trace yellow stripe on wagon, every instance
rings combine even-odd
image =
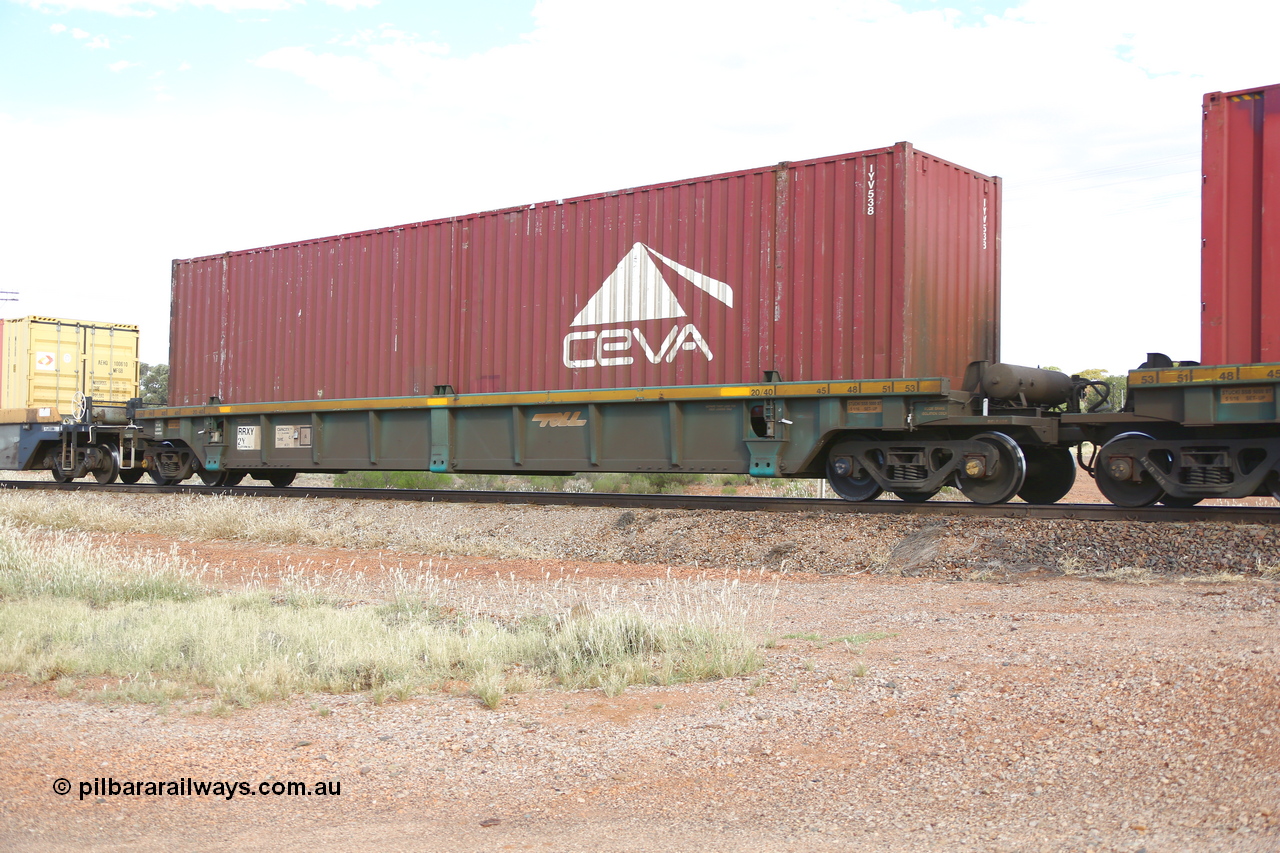
[[[949,384],[943,379],[917,379],[867,380],[857,382],[793,383],[723,386],[673,386],[653,388],[635,388],[461,395],[302,401],[253,404],[218,404],[206,406],[167,407],[141,410],[138,415],[145,418],[198,417],[370,410],[380,411],[443,407],[542,405],[564,405],[621,402],[657,402],[679,400],[767,397],[882,395],[893,394],[940,394],[948,390]]]
[[[721,396],[747,397],[774,396],[845,396],[903,394],[932,394],[943,393],[943,384],[941,379],[871,380],[855,382],[823,383],[789,383],[777,385],[742,386],[728,386],[721,389]]]
[[[1251,365],[1232,365],[1208,366],[1130,371],[1129,382],[1131,386],[1146,387],[1157,385],[1177,385],[1197,383],[1280,381],[1280,364],[1255,364]]]

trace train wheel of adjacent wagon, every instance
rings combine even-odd
[[[102,448],[105,462],[100,462],[100,467],[94,468],[91,473],[98,485],[106,485],[115,481],[120,473],[119,462],[115,451],[110,448]]]
[[[1099,452],[1098,460],[1095,464],[1096,484],[1104,496],[1114,505],[1133,508],[1148,506],[1155,503],[1165,495],[1162,487],[1150,475],[1135,481],[1132,477],[1133,467],[1139,464],[1138,458],[1126,455],[1114,459],[1108,451],[1121,441],[1142,440],[1153,441],[1152,437],[1144,433],[1128,432],[1117,436],[1106,443]]]
[[[290,486],[293,482],[296,476],[296,472],[288,471],[282,472],[273,472],[267,476],[267,480],[273,487],[280,488],[284,488]]]
[[[884,491],[865,469],[861,477],[850,476],[854,462],[849,456],[829,455],[826,468],[828,481],[835,492],[843,499],[855,502],[871,501],[878,497]]]
[[[141,480],[145,473],[143,469],[138,467],[127,469],[122,469],[119,473],[119,478],[120,482],[130,485],[136,484]]]
[[[1280,470],[1274,470],[1267,475],[1263,485],[1277,501],[1280,501]]]
[[[226,487],[233,487],[239,485],[246,475],[244,471],[227,471],[226,480],[221,484]]]
[[[973,502],[981,504],[995,504],[1007,502],[1023,488],[1027,474],[1027,462],[1022,450],[1013,439],[1003,433],[991,432],[975,436],[973,440],[982,442],[996,449],[997,461],[994,467],[978,476],[960,476],[957,481],[961,492]]]
[[[1026,503],[1043,505],[1055,503],[1071,491],[1076,477],[1076,463],[1069,449],[1054,447],[1022,447],[1027,469],[1025,481],[1018,494]]]
[[[172,486],[179,482],[176,478],[167,477],[154,469],[150,469],[146,473],[154,483],[159,486]]]
[[[200,469],[197,473],[198,477],[205,486],[212,487],[220,487],[228,485],[230,474],[224,470],[211,471]]]
[[[922,503],[927,501],[941,490],[925,491],[919,491],[899,490],[894,492],[897,497],[904,502],[911,503]]]

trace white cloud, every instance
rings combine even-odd
[[[107,37],[99,35],[95,35],[85,30],[78,28],[74,28],[69,31],[73,38],[80,41],[86,41],[84,47],[91,49],[107,49],[111,47]],[[51,33],[60,34],[68,30],[67,26],[60,24],[55,24],[50,27]]]
[[[396,99],[402,96],[404,87],[400,82],[387,75],[375,64],[356,57],[324,53],[318,54],[305,47],[287,47],[272,51],[255,60],[254,64],[261,68],[287,71],[324,90],[339,100],[355,101]]]
[[[117,73],[133,67],[138,67],[142,64],[140,62],[122,60],[109,64],[107,67],[113,72]]]
[[[363,100],[383,101],[411,99],[420,87],[429,83],[438,60],[448,54],[448,46],[430,41],[419,41],[413,36],[392,27],[385,26],[376,30],[361,31],[332,43],[330,52],[317,52],[309,47],[286,47],[269,52],[253,62],[257,66],[291,73],[342,101],[357,102]]]

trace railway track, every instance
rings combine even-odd
[[[696,495],[655,495],[588,493],[383,489],[246,486],[229,487],[130,485],[116,484],[105,486],[90,483],[39,481],[0,481],[0,489],[55,491],[85,491],[121,494],[171,494],[463,503],[524,504],[528,505],[773,512],[823,512],[853,514],[901,514],[997,518],[1071,519],[1092,521],[1167,522],[1206,522],[1280,524],[1280,507],[1220,506],[1123,508],[1107,504],[1069,504],[1035,505],[1020,503],[982,505],[964,501],[930,501],[923,503],[883,500],[855,503],[838,499]]]

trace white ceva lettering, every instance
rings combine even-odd
[[[657,365],[670,350],[672,358],[677,350],[671,347],[680,327],[676,326],[672,328],[664,340],[657,354],[653,353],[643,335],[638,328],[633,328],[633,332],[650,362]],[[710,361],[710,355],[708,351],[708,358]],[[686,328],[694,328],[690,326]]]
[[[670,364],[680,351],[701,350],[708,361],[713,360],[714,356],[702,335],[692,323],[682,327],[677,325],[671,329],[655,353],[639,328],[628,329],[624,328],[608,329],[600,332],[590,331],[569,332],[564,338],[562,344],[562,360],[566,367],[574,369],[602,366],[625,366],[634,363],[633,356],[609,356],[605,353],[630,351],[634,342],[638,342],[646,358],[653,364],[659,364],[664,360]],[[573,344],[577,341],[595,341],[594,351],[589,358],[573,358]]]

